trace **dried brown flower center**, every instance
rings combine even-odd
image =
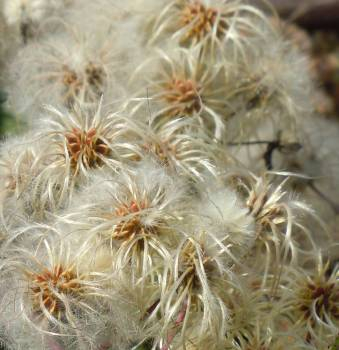
[[[145,205],[140,205],[133,200],[129,205],[124,205],[116,210],[116,215],[119,216],[125,216],[132,213],[136,213],[145,208]]]
[[[208,33],[212,32],[213,28],[216,24],[218,15],[217,9],[205,7],[200,1],[194,1],[194,2],[185,6],[181,13],[180,22],[180,27],[188,27],[187,31],[182,39],[184,41],[201,41]],[[217,30],[217,36],[220,37],[224,33],[225,25],[219,22]]]
[[[87,84],[84,98],[87,99],[92,100],[96,98],[96,96],[102,93],[102,87],[104,83],[105,75],[103,68],[90,62],[85,66],[85,71],[80,75],[75,71],[70,68],[66,65],[63,66],[63,71],[62,82],[66,89],[66,93],[65,98],[67,104],[72,105],[75,98],[79,95],[81,91]]]
[[[331,316],[339,320],[339,289],[335,287],[335,283],[329,283],[326,282],[322,283],[308,283],[305,290],[302,291],[301,296],[301,302],[299,307],[300,311],[304,314],[305,319],[313,318],[312,316],[313,304],[315,308],[315,311],[319,318],[326,322],[326,314]]]
[[[81,80],[78,76],[77,73],[66,66],[64,67],[63,68],[63,76],[62,81],[66,88],[69,89],[73,89],[74,93],[78,93],[80,88],[82,85],[83,84]]]
[[[115,211],[116,216],[121,217],[126,217],[127,215],[134,214],[130,219],[126,218],[121,220],[115,227],[113,233],[113,238],[120,240],[128,240],[136,235],[146,233],[145,226],[142,224],[140,216],[138,214],[141,210],[146,208],[146,204],[142,204],[140,205],[133,200],[129,205],[125,205],[119,208]],[[148,230],[151,230],[153,233],[153,229],[149,228]]]
[[[101,67],[96,65],[91,62],[87,65],[87,66],[85,70],[87,82],[94,88],[95,88],[99,90],[103,84],[105,75],[104,71]]]
[[[191,115],[195,112],[199,112],[201,108],[201,98],[199,94],[200,89],[197,83],[191,80],[173,78],[165,87],[167,91],[167,93],[164,98],[170,104],[174,106],[169,113],[172,115]]]
[[[64,306],[58,295],[77,295],[81,290],[81,284],[80,284],[76,274],[73,270],[64,269],[61,265],[57,265],[51,270],[44,270],[41,274],[35,273],[31,273],[29,274],[32,280],[32,284],[31,288],[34,308],[39,309],[41,306],[41,302],[48,311],[50,313],[59,318],[64,310]]]
[[[107,144],[97,135],[97,131],[94,127],[87,131],[81,130],[77,128],[73,128],[71,132],[66,133],[67,146],[68,152],[71,160],[71,164],[74,168],[80,160],[84,163],[85,167],[89,168],[97,166],[101,164],[101,156],[106,156],[109,152],[109,148]]]

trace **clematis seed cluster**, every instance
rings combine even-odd
[[[49,350],[273,350],[292,349],[325,350],[334,349],[339,333],[339,235],[337,222],[339,211],[339,163],[336,154],[339,131],[338,121],[323,118],[312,103],[316,90],[309,68],[309,59],[283,33],[284,26],[268,6],[265,11],[244,0],[127,0],[121,3],[111,0],[0,0],[0,79],[7,96],[6,108],[14,114],[21,131],[0,142],[0,337],[6,349]]]

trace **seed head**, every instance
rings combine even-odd
[[[79,128],[73,128],[71,132],[67,132],[65,135],[67,142],[67,147],[71,161],[72,166],[75,168],[79,161],[79,157],[81,157],[81,160],[86,167],[91,168],[101,164],[102,162],[98,155],[105,156],[109,155],[109,148],[103,140],[98,137],[96,129],[92,128],[87,131],[78,129]]]
[[[217,0],[170,0],[167,6],[159,7],[159,13],[151,21],[151,33],[148,34],[147,39],[150,44],[157,42],[175,41],[180,47],[193,48],[199,48],[202,57],[214,60],[229,45],[230,51],[236,53],[234,57],[240,58],[238,54],[246,56],[245,50],[252,44],[248,37],[262,37],[270,31],[272,26],[267,20],[265,15],[256,7],[240,1],[234,0],[221,1]],[[229,58],[229,53],[227,50],[227,57]]]
[[[73,69],[66,65],[63,65],[63,73],[61,77],[65,89],[64,94],[64,100],[66,105],[70,106],[74,103],[76,99],[83,98],[85,102],[94,102],[98,100],[103,90],[105,82],[105,74],[103,68],[97,65],[92,62],[89,62],[84,65],[83,71],[77,71]]]
[[[177,249],[174,259],[174,266],[173,285],[169,286],[168,294],[165,294],[161,302],[164,304],[164,321],[163,331],[167,336],[166,345],[169,346],[176,338],[180,341],[181,345],[189,339],[187,324],[194,324],[193,329],[200,329],[199,338],[196,340],[200,341],[208,335],[213,334],[216,344],[222,343],[225,338],[225,326],[227,315],[226,307],[221,299],[217,290],[213,288],[214,280],[222,280],[226,276],[222,274],[219,268],[218,257],[209,255],[205,246],[207,234],[201,232],[198,237],[188,236],[182,241]]]
[[[188,79],[179,79],[174,77],[172,80],[165,85],[165,89],[168,91],[164,98],[168,104],[174,104],[173,109],[169,111],[170,114],[176,116],[191,115],[195,112],[198,113],[201,108],[201,100],[199,92],[200,89],[197,83],[192,80]]]
[[[211,7],[207,7],[202,4],[199,0],[196,0],[186,5],[182,10],[180,21],[180,26],[184,28],[187,27],[185,32],[181,39],[183,43],[188,42],[199,42],[215,29],[218,37],[222,36],[227,28],[225,23],[221,22],[217,23],[218,11]],[[216,29],[213,28],[217,25]]]
[[[115,226],[113,234],[113,238],[120,240],[127,240],[132,238],[136,235],[140,234],[155,233],[156,229],[152,227],[146,227],[142,222],[140,216],[138,214],[141,210],[146,209],[146,205],[140,205],[135,201],[131,201],[130,205],[124,205],[116,210],[115,212],[117,216],[123,219]],[[125,219],[123,218],[129,215],[134,215],[129,219],[127,218]]]
[[[75,271],[71,268],[65,268],[59,264],[49,270],[45,269],[40,273],[30,273],[28,274],[31,280],[31,287],[33,307],[37,310],[41,310],[42,305],[52,315],[58,319],[60,319],[65,310],[65,306],[60,298],[61,295],[73,296],[78,295],[81,291],[81,285]]]
[[[147,125],[146,123],[139,123],[129,120],[127,124],[128,130],[138,129],[139,144],[133,159],[136,161],[141,161],[150,156],[159,164],[166,167],[168,171],[177,173],[193,179],[202,177],[202,172],[206,170],[214,174],[213,158],[213,154],[206,135],[201,128],[194,123],[191,118],[172,118],[164,122],[157,118]]]
[[[181,48],[173,51],[170,55],[163,51],[159,51],[146,65],[144,64],[136,71],[135,78],[139,77],[139,81],[143,82],[142,86],[140,90],[137,108],[133,108],[133,113],[139,112],[143,105],[139,100],[144,101],[145,82],[147,85],[150,99],[155,103],[157,108],[154,112],[153,119],[160,119],[160,123],[174,119],[174,117],[179,117],[184,118],[191,117],[193,123],[203,126],[203,128],[214,134],[219,138],[224,130],[226,121],[228,117],[225,106],[225,92],[228,88],[228,83],[225,72],[224,67],[220,65],[211,65],[202,60],[197,51],[188,49]],[[145,72],[152,68],[152,75],[145,76]]]
[[[315,267],[301,268],[289,268],[283,276],[284,283],[288,288],[287,293],[282,293],[282,307],[286,310],[286,315],[291,321],[291,327],[297,330],[303,340],[311,346],[321,349],[330,348],[338,334],[339,326],[339,292],[338,265],[330,270],[330,262],[324,264],[321,252],[314,253],[318,254]]]
[[[339,326],[339,284],[335,272],[328,276],[327,273],[329,268],[329,264],[326,264],[319,272],[319,274],[312,277],[307,278],[299,289],[299,295],[298,310],[302,313],[305,320],[310,320],[312,325],[315,326],[318,322],[320,320],[325,323],[330,319]]]
[[[291,217],[288,216],[288,200],[286,197],[287,192],[282,189],[287,180],[286,179],[276,186],[265,176],[256,178],[255,182],[252,183],[250,192],[248,194],[246,204],[251,214],[257,223],[257,233],[258,237],[262,233],[274,231],[278,232],[281,228],[283,231]]]

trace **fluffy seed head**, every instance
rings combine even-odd
[[[225,50],[227,56],[234,54],[238,57],[244,54],[246,50],[251,44],[251,38],[255,37],[262,39],[267,32],[271,30],[271,26],[264,15],[258,8],[239,1],[203,0],[172,0],[159,7],[158,13],[156,18],[151,19],[151,31],[148,35],[147,39],[150,44],[173,41],[182,47],[191,48],[198,48],[203,57],[208,57],[213,60],[227,47],[230,50]]]
[[[339,327],[339,283],[336,269],[328,276],[329,264],[328,262],[325,266],[321,267],[317,274],[301,280],[300,286],[298,292],[298,309],[300,313],[302,313],[304,320],[310,320],[311,325],[315,326],[318,322],[320,325],[323,321],[326,325],[331,321]]]
[[[169,56],[165,51],[160,51],[148,61],[140,66],[136,71],[134,76],[135,84],[137,83],[136,78],[143,83],[137,101],[144,100],[145,83],[147,84],[148,98],[155,107],[153,119],[160,119],[160,122],[172,120],[176,117],[190,118],[197,125],[201,125],[211,133],[219,138],[224,128],[224,124],[228,116],[226,112],[225,101],[225,91],[227,91],[227,84],[224,67],[217,65],[210,65],[203,61],[197,51],[182,48],[174,50]],[[143,103],[138,102],[133,113],[138,114],[140,109],[145,107]]]
[[[175,115],[191,115],[195,112],[199,112],[201,108],[201,103],[199,95],[199,87],[196,82],[189,79],[179,79],[174,77],[169,83],[166,83],[165,87],[168,92],[164,97],[167,103],[176,105],[179,107],[174,107],[169,113]]]
[[[186,28],[186,30],[182,37],[182,42],[199,42],[210,33],[213,31],[216,31],[218,38],[224,35],[227,28],[227,25],[221,21],[218,21],[218,13],[217,9],[211,7],[207,7],[198,0],[189,3],[182,9],[180,21],[181,27]]]
[[[98,100],[103,91],[106,75],[102,67],[92,62],[87,62],[89,63],[85,64],[84,71],[80,73],[67,66],[68,65],[63,65],[63,74],[61,78],[64,86],[64,100],[66,104],[70,106],[79,98],[83,99],[87,102],[93,102]]]
[[[174,339],[177,339],[181,345],[189,340],[188,329],[188,324],[193,326],[193,332],[197,331],[199,342],[209,336],[214,337],[215,343],[220,345],[223,342],[225,334],[225,326],[227,318],[227,310],[216,289],[213,288],[214,281],[226,278],[218,261],[218,257],[209,255],[208,250],[204,247],[209,245],[207,234],[202,233],[197,235],[187,236],[182,240],[177,249],[174,258],[174,268],[173,283],[161,301],[164,304],[163,327],[162,333],[167,334],[166,342],[168,347]]]
[[[102,31],[88,33],[75,26],[65,24],[61,21],[56,21],[61,26],[56,34],[48,36],[38,41],[29,43],[20,50],[8,67],[8,73],[9,83],[7,87],[10,103],[21,112],[32,112],[32,119],[42,105],[49,104],[70,109],[76,104],[80,103],[86,106],[98,104],[102,96],[111,102],[119,98],[123,92],[122,84],[116,84],[117,73],[121,71],[115,69],[120,52],[116,47],[111,48],[113,41],[111,35],[113,30],[104,25]]]
[[[77,105],[70,111],[60,111],[50,106],[46,107],[49,117],[45,122],[48,129],[41,130],[41,136],[47,139],[46,141],[50,144],[49,157],[53,164],[58,164],[58,168],[63,168],[72,175],[85,174],[92,168],[108,165],[117,166],[115,158],[122,156],[123,151],[118,153],[113,146],[113,144],[123,132],[123,123],[117,115],[103,114],[101,110],[101,103],[98,108],[84,108]]]
[[[67,147],[71,161],[72,166],[75,167],[78,165],[79,157],[82,157],[82,161],[87,168],[94,167],[102,163],[101,158],[109,155],[109,146],[97,135],[97,131],[94,127],[88,130],[81,130],[77,128],[73,128],[71,132],[67,132],[65,135],[67,142]]]
[[[166,121],[162,121],[157,118],[146,124],[145,122],[140,123],[129,120],[126,122],[128,133],[137,132],[137,147],[134,158],[138,162],[151,157],[159,164],[166,167],[170,172],[179,174],[191,179],[203,179],[202,172],[206,171],[214,174],[214,156],[211,150],[212,148],[208,142],[208,138],[201,128],[197,126],[191,119],[181,118],[173,118]]]
[[[251,214],[255,217],[257,222],[264,227],[268,225],[272,222],[275,224],[279,224],[285,221],[284,215],[280,206],[279,201],[284,194],[284,193],[275,192],[271,197],[269,191],[270,187],[263,183],[258,183],[258,187],[254,188],[251,192],[247,201],[247,205],[249,209]]]
[[[142,234],[147,235],[149,233],[156,234],[156,228],[152,227],[153,226],[147,227],[142,223],[140,216],[137,214],[144,209],[147,209],[148,205],[144,204],[139,205],[136,201],[132,200],[129,205],[124,204],[115,211],[117,217],[121,217],[121,221],[115,226],[113,233],[113,238],[119,240],[128,240],[132,238],[136,235]],[[130,218],[124,219],[124,217],[134,215]]]
[[[146,282],[153,274],[161,276],[164,270],[161,266],[170,258],[170,248],[175,244],[178,234],[175,227],[178,217],[187,206],[181,200],[184,196],[183,187],[162,167],[149,159],[140,162],[132,167],[124,167],[116,175],[106,172],[93,176],[93,185],[80,196],[80,203],[87,203],[83,210],[80,204],[79,213],[75,216],[79,222],[88,221],[87,230],[91,238],[98,240],[109,249],[112,255],[111,260],[111,265],[118,274],[122,274],[125,278],[133,280],[142,278],[141,283],[146,286]]]
[[[312,265],[303,269],[299,267],[286,269],[282,277],[283,285],[288,289],[282,291],[282,306],[286,313],[287,319],[291,320],[291,327],[296,330],[305,343],[318,349],[330,348],[334,343],[339,331],[339,291],[338,264],[330,269],[330,263],[323,264],[323,259],[319,251],[315,253],[317,257]]]
[[[28,276],[31,280],[32,301],[34,309],[39,310],[42,302],[43,307],[47,309],[48,312],[58,319],[60,319],[62,314],[65,310],[63,305],[58,296],[62,295],[75,296],[81,292],[81,285],[75,272],[71,267],[65,268],[59,264],[49,269],[45,269],[39,273],[35,272],[36,273],[29,272]]]

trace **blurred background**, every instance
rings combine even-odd
[[[339,115],[339,0],[271,0],[271,2],[285,23],[284,30],[287,36],[295,42],[305,53],[311,57],[311,66],[315,81],[319,89],[319,95],[317,98],[318,111],[323,114],[329,117],[334,117]],[[259,6],[263,6],[262,1],[258,1]]]

